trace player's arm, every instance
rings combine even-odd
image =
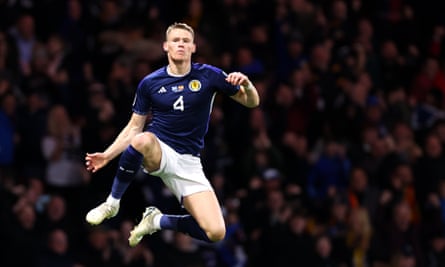
[[[127,148],[134,136],[142,132],[145,125],[147,115],[141,115],[133,113],[129,121],[126,126],[122,129],[120,133],[115,140],[104,152],[107,158],[113,159]]]
[[[104,152],[98,153],[87,153],[86,158],[86,164],[89,171],[95,172],[100,169],[117,156],[124,151],[131,141],[134,136],[142,132],[145,125],[147,115],[141,115],[133,113],[129,121],[125,127],[121,131],[114,141]]]
[[[258,106],[260,102],[259,96],[257,91],[253,83],[249,80],[247,76],[239,72],[233,72],[228,74],[225,80],[234,85],[240,85],[240,89],[235,95],[231,96],[231,98],[243,105],[250,108],[253,108]]]

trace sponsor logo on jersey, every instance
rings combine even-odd
[[[184,86],[183,85],[177,85],[179,86],[174,86],[170,89],[174,92],[180,92],[184,90]]]
[[[188,85],[189,89],[194,92],[196,92],[200,90],[202,85],[201,86],[201,82],[198,80],[191,80]]]
[[[168,91],[164,88],[166,87],[161,87],[158,91],[159,94],[165,93]]]

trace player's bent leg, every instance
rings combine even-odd
[[[161,149],[156,137],[152,133],[147,132],[136,135],[132,140],[131,143],[121,155],[119,161],[119,165],[114,178],[111,192],[106,201],[97,207],[88,212],[86,216],[86,221],[93,225],[101,224],[105,219],[113,218],[118,213],[120,200],[139,169],[143,163],[151,168],[159,168],[161,157]]]
[[[185,233],[196,239],[208,242],[216,242],[223,239],[226,231],[223,216],[218,202],[216,196],[213,191],[203,191],[183,198],[184,205],[191,215],[172,215],[162,214],[156,207],[148,207],[143,214],[141,221],[130,233],[129,242],[130,246],[136,246],[142,239],[144,235],[152,234],[161,229],[169,229]]]
[[[183,198],[183,204],[186,209],[193,217],[207,236],[210,241],[215,242],[222,240],[225,236],[226,231],[225,224],[220,205],[214,192],[212,191],[204,191],[192,194]]]
[[[149,132],[144,132],[137,135],[132,139],[131,144],[134,148],[141,152],[144,156],[143,164],[145,169],[150,172],[157,170],[160,166],[162,154],[162,151],[159,142],[157,138],[153,133]]]

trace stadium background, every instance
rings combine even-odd
[[[445,1],[385,0],[226,0],[210,1],[74,0],[58,1],[0,0],[0,266],[57,267],[143,266],[196,267],[255,266],[377,266],[445,266],[445,112],[445,40]],[[115,161],[93,176],[83,169],[83,153],[102,150],[112,141],[129,117],[135,88],[141,77],[165,63],[161,46],[166,26],[175,21],[187,22],[196,29],[198,52],[193,58],[198,62],[215,64],[226,71],[243,71],[256,83],[263,102],[259,108],[248,110],[225,98],[216,98],[202,159],[224,209],[228,232],[225,241],[210,245],[197,242],[184,235],[165,231],[146,238],[136,249],[127,246],[128,232],[148,203],[156,205],[165,212],[182,212],[177,202],[158,180],[140,173],[123,198],[120,215],[98,227],[87,226],[84,220],[85,213],[108,194],[115,168]]]

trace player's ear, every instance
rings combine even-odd
[[[196,44],[193,44],[192,51],[192,53],[195,53],[196,51]]]
[[[166,53],[168,51],[167,42],[163,42],[163,49]]]

